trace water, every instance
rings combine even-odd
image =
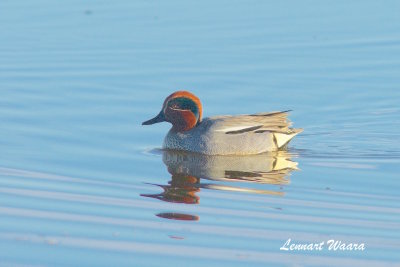
[[[182,1],[122,1],[112,4],[107,1],[80,1],[56,2],[42,1],[4,1],[0,3],[0,197],[0,266],[174,266],[190,262],[190,266],[267,266],[359,266],[389,266],[399,264],[400,197],[399,193],[400,133],[400,46],[398,1],[351,1],[286,1],[279,3],[260,1],[204,1],[191,3]],[[198,158],[183,154],[164,154],[158,149],[170,125],[141,126],[141,122],[157,114],[165,97],[177,89],[189,89],[201,98],[206,116],[292,109],[290,119],[305,131],[291,142],[288,152],[234,160]],[[290,238],[295,243],[318,243],[332,239],[348,243],[365,243],[365,251],[329,251],[326,245],[323,251],[283,251],[279,249]]]

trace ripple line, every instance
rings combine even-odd
[[[386,261],[357,259],[345,257],[334,257],[307,255],[282,253],[272,252],[216,248],[212,248],[197,246],[167,245],[150,243],[126,241],[118,241],[75,237],[53,236],[42,236],[31,234],[0,232],[0,238],[4,240],[24,242],[24,243],[43,244],[49,239],[53,240],[57,240],[59,246],[78,248],[134,253],[144,253],[173,256],[178,256],[188,258],[196,258],[222,260],[232,260],[244,262],[258,262],[282,264],[291,264],[294,262],[315,266],[341,266],[345,265],[360,266],[398,266],[397,263]]]

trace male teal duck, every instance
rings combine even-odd
[[[149,125],[164,121],[172,123],[172,127],[164,139],[163,149],[188,151],[210,155],[249,155],[278,150],[286,146],[289,141],[296,135],[302,131],[302,129],[289,128],[292,124],[287,118],[288,111],[278,112],[259,113],[248,115],[237,115],[233,116],[227,115],[202,118],[202,106],[199,98],[193,94],[187,91],[177,91],[167,97],[164,102],[160,113],[155,117],[142,123],[142,125]]]

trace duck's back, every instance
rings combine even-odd
[[[292,129],[288,127],[292,124],[287,119],[287,112],[273,112],[269,113],[262,113],[251,115],[225,116],[219,116],[206,118],[198,125],[189,131],[181,132],[177,132],[172,129],[169,131],[164,141],[164,148],[169,149],[189,151],[211,155],[239,155],[257,154],[269,151],[274,151],[284,146],[297,134],[303,130],[299,129]]]

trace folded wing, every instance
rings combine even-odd
[[[290,141],[294,136],[303,131],[302,129],[289,128],[292,124],[290,120],[287,118],[289,111],[282,111],[280,112],[276,112],[260,113],[249,115],[225,116],[216,117],[212,118],[220,121],[214,126],[214,130],[220,132],[231,135],[242,134],[259,134],[268,132],[274,134],[274,140],[278,148],[282,147]]]

